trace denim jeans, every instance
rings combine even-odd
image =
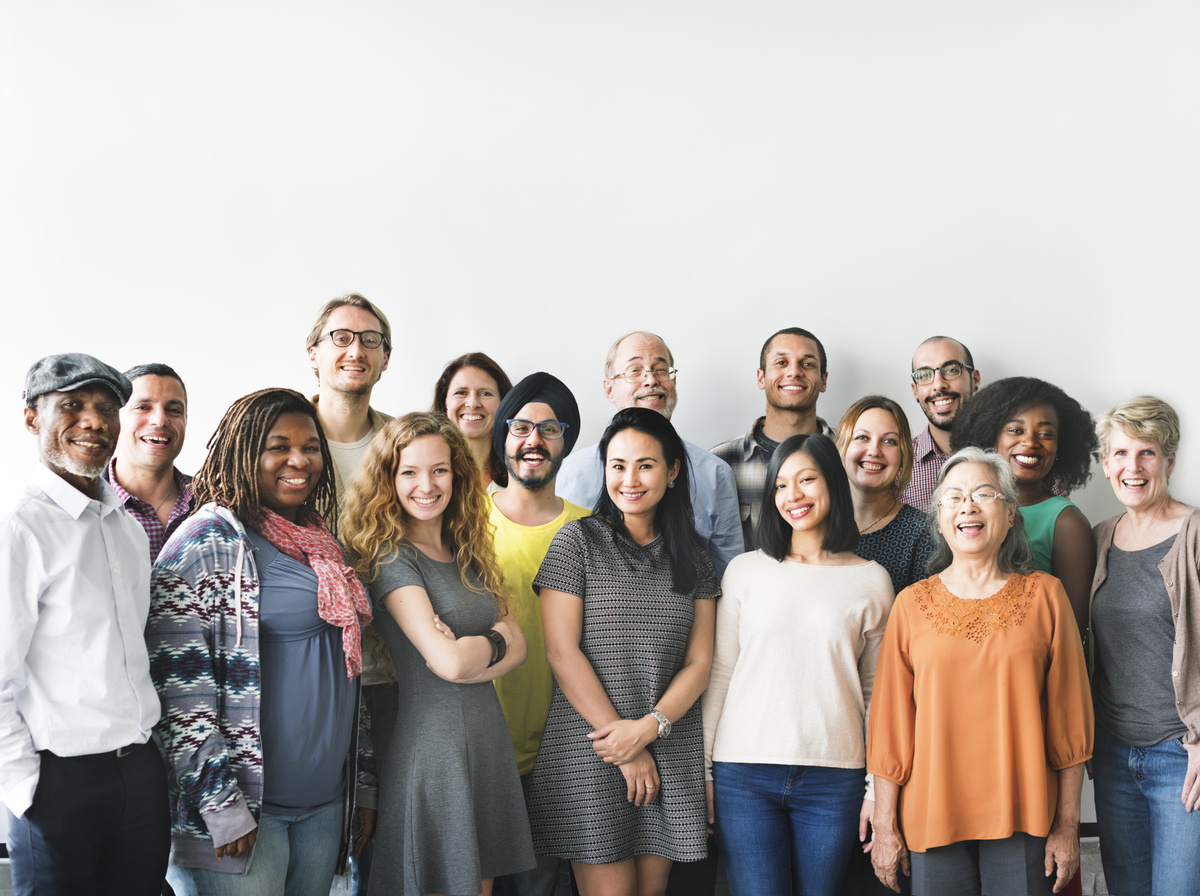
[[[825,896],[839,891],[852,849],[857,845],[857,823],[864,796],[865,770],[820,767],[714,762],[715,833],[733,896]]]
[[[1180,741],[1174,739],[1149,747],[1130,746],[1097,724],[1093,760],[1096,810],[1100,833],[1101,855],[1108,891],[1115,896],[1136,896],[1195,892],[1200,880],[1200,810],[1185,812],[1181,797],[1187,766],[1187,752]]]
[[[260,818],[249,874],[224,874],[203,869],[193,869],[192,876],[198,896],[328,896],[332,885],[340,842],[343,813],[342,800],[337,800],[323,807],[298,815],[273,815],[264,813]]]

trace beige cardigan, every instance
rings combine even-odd
[[[1177,710],[1188,731],[1182,740],[1189,744],[1200,742],[1200,509],[1193,508],[1184,521],[1172,547],[1158,565],[1171,602],[1176,634],[1172,659],[1172,672]],[[1117,523],[1122,514],[1099,523],[1093,530],[1097,547],[1097,564],[1089,600],[1089,628],[1091,615],[1091,604],[1099,587],[1107,579],[1107,557]],[[1094,670],[1095,638],[1089,638],[1088,655],[1089,671]]]

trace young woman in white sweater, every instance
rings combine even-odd
[[[716,645],[709,688],[702,701],[710,814],[733,896],[786,896],[837,893],[857,838],[864,840],[873,804],[865,769],[865,727],[878,650],[894,595],[889,574],[874,561],[864,561],[853,553],[858,535],[846,474],[834,443],[823,435],[789,437],[776,451],[767,472],[757,551],[733,559],[725,574],[717,616]]]

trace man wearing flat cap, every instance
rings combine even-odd
[[[24,425],[37,439],[39,459],[16,498],[0,517],[0,797],[8,809],[8,845],[14,894],[125,894],[147,896],[161,892],[169,848],[167,789],[163,760],[149,736],[161,713],[143,636],[149,605],[149,546],[146,534],[102,476],[113,453],[120,427],[119,412],[130,396],[131,384],[121,373],[87,354],[52,355],[33,364],[26,377]]]
[[[512,594],[509,606],[524,633],[528,651],[527,661],[495,682],[511,736],[522,781],[532,772],[551,701],[553,677],[546,656],[539,600],[531,584],[555,534],[568,522],[587,516],[591,511],[567,502],[555,494],[556,473],[579,437],[580,417],[576,400],[565,384],[549,373],[539,372],[524,378],[508,392],[497,410],[492,442],[497,455],[504,457],[509,476],[508,487],[490,494],[490,517],[495,530],[495,554]],[[538,856],[538,865],[530,871],[497,879],[496,896],[547,896],[554,891],[560,859]]]

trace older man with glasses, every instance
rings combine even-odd
[[[912,360],[912,393],[929,422],[928,426],[913,439],[914,462],[912,476],[900,500],[923,511],[928,509],[939,472],[950,454],[951,429],[964,404],[980,386],[981,374],[975,369],[971,352],[960,342],[947,336],[933,336],[925,340],[917,347]]]
[[[653,409],[670,419],[677,403],[677,371],[670,351],[663,340],[655,334],[637,331],[623,336],[613,343],[606,358],[603,385],[605,396],[618,410],[638,406]],[[690,486],[697,532],[707,548],[718,576],[722,575],[730,560],[744,551],[736,488],[729,465],[702,448],[684,440],[691,468]],[[564,464],[558,477],[558,493],[574,503],[590,508],[594,506],[604,483],[603,467],[597,444],[574,453]]]

